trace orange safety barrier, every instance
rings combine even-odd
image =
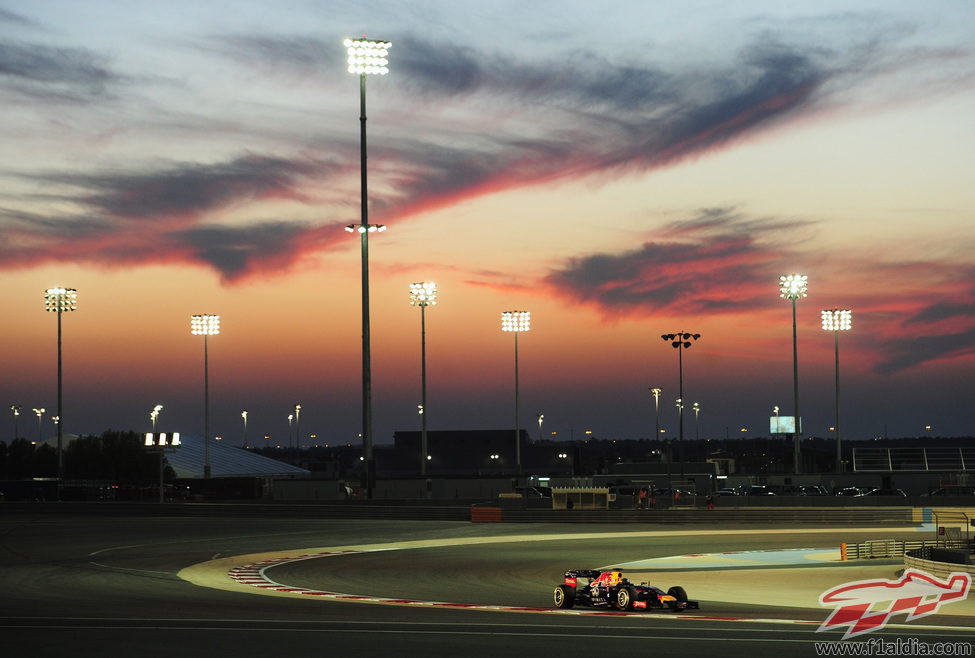
[[[841,561],[847,561],[847,544],[845,543],[841,543],[840,546],[840,557]]]
[[[502,522],[502,509],[498,507],[470,507],[471,517],[471,522]]]

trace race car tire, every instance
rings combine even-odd
[[[685,609],[688,598],[684,589],[679,586],[674,586],[669,589],[667,593],[670,596],[674,597],[676,601],[669,604],[671,609],[675,611],[679,611]],[[686,605],[678,605],[680,604],[684,604]]]
[[[555,588],[553,596],[555,608],[565,609],[572,608],[574,604],[575,594],[575,589],[566,585],[560,585]]]
[[[622,587],[616,591],[614,599],[614,604],[617,609],[625,611],[631,609],[637,593],[633,587]]]

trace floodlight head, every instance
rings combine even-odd
[[[191,316],[191,331],[192,335],[215,335],[220,333],[220,315],[198,314]]]
[[[784,298],[795,299],[807,297],[807,276],[793,273],[793,274],[780,276],[780,296]]]
[[[822,326],[822,330],[833,331],[842,331],[851,329],[852,319],[852,311],[844,309],[834,309],[830,310],[821,310]]]
[[[515,311],[502,312],[502,331],[509,332],[521,332],[530,330],[530,312],[524,311]]]
[[[362,39],[345,39],[344,43],[348,53],[348,72],[359,75],[374,74],[384,75],[388,73],[388,51],[391,46],[391,42]]]
[[[76,310],[77,298],[77,291],[74,289],[69,289],[61,287],[48,288],[45,292],[45,310],[51,312],[67,312]]]
[[[410,283],[410,302],[412,306],[423,306],[421,307],[436,305],[438,292],[435,282]]]

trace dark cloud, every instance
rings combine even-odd
[[[111,86],[123,79],[109,69],[105,58],[91,51],[77,48],[57,48],[34,44],[18,44],[0,42],[0,87],[27,96],[48,100],[81,101],[101,100],[112,95]]]
[[[224,55],[239,63],[258,68],[303,77],[346,71],[346,53],[341,43],[316,37],[298,35],[274,36],[263,34],[214,35],[202,45],[194,44],[199,48]]]
[[[52,262],[87,262],[110,266],[179,262],[210,266],[226,281],[233,282],[256,273],[285,272],[306,252],[324,249],[346,237],[339,224],[311,226],[295,221],[264,222],[245,226],[227,226],[203,223],[211,214],[229,207],[271,197],[304,201],[302,189],[312,184],[313,179],[326,177],[336,166],[312,160],[262,157],[247,155],[224,163],[171,165],[158,170],[136,173],[91,175],[68,173],[33,174],[28,178],[79,190],[56,197],[56,201],[73,203],[88,210],[86,214],[49,216],[10,208],[0,210],[0,266],[9,268]]]
[[[346,233],[337,225],[314,229],[296,222],[266,222],[243,227],[203,226],[172,233],[166,237],[174,249],[189,248],[188,258],[217,269],[226,281],[235,281],[256,273],[287,271],[300,256],[306,253],[319,251],[336,243],[347,242]]]
[[[907,316],[900,324],[899,338],[882,342],[881,349],[885,357],[874,368],[879,374],[888,374],[902,370],[930,361],[975,353],[975,290],[970,286],[975,279],[975,268],[949,268],[950,279],[932,287],[935,292],[928,295],[918,304],[919,309]]]
[[[188,221],[214,210],[270,197],[301,198],[300,189],[314,176],[323,176],[336,166],[316,161],[245,155],[231,161],[208,164],[185,163],[137,173],[77,174],[43,174],[33,177],[83,190],[76,201],[115,219]]]
[[[32,20],[22,15],[0,8],[0,23],[5,23],[14,25],[19,27],[34,26],[37,24]]]
[[[877,374],[889,374],[908,369],[927,362],[975,354],[975,328],[952,333],[929,332],[923,335],[915,335],[890,341],[882,347],[888,356],[875,367]]]
[[[694,218],[672,224],[653,234],[652,239],[636,249],[617,253],[597,253],[571,259],[566,266],[549,274],[544,281],[555,293],[576,302],[592,305],[608,316],[647,314],[664,309],[679,309],[684,312],[716,313],[739,310],[744,306],[755,309],[771,305],[767,294],[771,282],[775,282],[782,265],[783,253],[780,246],[773,243],[768,236],[803,228],[803,223],[743,218],[732,209],[704,209]]]

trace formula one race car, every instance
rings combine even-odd
[[[645,582],[638,585],[633,584],[619,571],[602,571],[589,569],[565,571],[563,584],[557,586],[554,591],[554,604],[556,608],[571,608],[575,605],[584,605],[594,607],[605,607],[625,611],[635,609],[660,609],[667,608],[675,612],[691,609],[699,609],[698,601],[689,601],[683,587],[673,586],[666,592]]]

